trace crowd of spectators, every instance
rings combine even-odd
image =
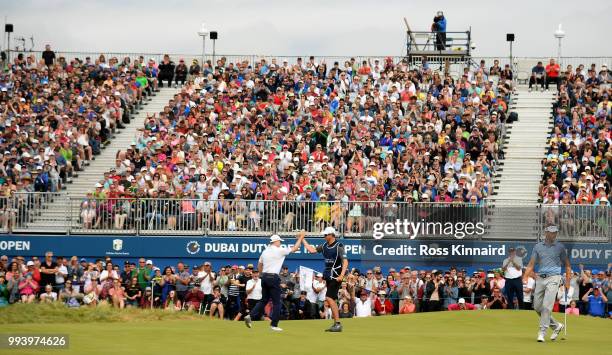
[[[141,228],[170,229],[194,229],[203,226],[217,230],[257,230],[273,220],[287,230],[298,228],[318,230],[328,225],[351,232],[365,232],[375,218],[383,218],[386,210],[392,217],[399,203],[432,202],[479,205],[491,194],[508,102],[512,88],[511,71],[501,68],[497,60],[489,69],[483,61],[479,67],[467,68],[458,79],[434,70],[426,63],[419,67],[409,66],[406,61],[395,62],[390,58],[359,62],[352,58],[343,63],[317,62],[314,57],[291,64],[279,59],[232,62],[223,57],[215,63],[191,64],[183,87],[161,112],[148,118],[133,144],[117,154],[116,164],[99,182],[82,206],[81,219],[86,228],[130,228],[139,222]],[[177,66],[166,56],[160,64],[150,60],[148,66],[158,73],[158,82],[177,80]],[[166,200],[140,200],[144,198],[162,198]]]
[[[133,307],[146,309],[159,308],[171,311],[191,311],[213,318],[239,320],[249,312],[262,297],[261,280],[252,264],[213,267],[209,262],[190,266],[180,262],[175,266],[158,267],[152,260],[140,258],[138,263],[128,262],[118,265],[111,258],[88,260],[74,256],[66,258],[47,252],[42,260],[34,257],[27,261],[24,257],[16,257],[11,260],[6,256],[0,257],[0,307],[19,302],[60,302],[69,307],[95,307],[104,302],[118,308]],[[352,269],[340,286],[338,301],[341,317],[365,317],[440,311],[504,309],[531,309],[534,285],[532,277],[523,286],[523,291],[509,300],[505,291],[509,284],[502,269],[480,270],[471,273],[452,267],[445,271],[404,267],[398,269],[390,268],[385,275],[379,266],[363,271]],[[562,285],[555,306],[555,311],[609,318],[612,314],[612,262],[606,270],[585,270],[581,264],[573,276],[566,300]],[[310,319],[331,318],[331,312],[324,304],[326,286],[321,274],[314,274],[311,286],[300,281],[300,272],[291,272],[285,265],[280,274],[281,281],[282,315],[284,319]],[[266,315],[272,310],[268,303]]]
[[[18,54],[9,62],[4,53],[0,65],[0,183],[0,223],[5,230],[11,230],[16,224],[29,221],[28,212],[45,201],[24,192],[57,192],[91,161],[109,141],[115,132],[130,121],[130,114],[152,94],[157,79],[145,70],[146,64],[136,59],[133,63],[127,58],[121,61],[114,57],[106,59],[102,54],[98,58],[72,59],[57,56],[48,44],[40,59],[32,55]]]
[[[597,209],[592,207],[610,206],[612,177],[612,169],[610,163],[612,156],[612,103],[610,99],[612,92],[612,75],[605,64],[600,67],[593,64],[588,68],[581,65],[574,69],[569,64],[565,71],[560,71],[558,78],[558,96],[553,108],[554,127],[550,139],[546,158],[542,162],[543,178],[540,190],[540,197],[545,205],[584,205],[578,208],[563,208],[556,210],[562,233],[576,231],[581,234],[589,230],[604,235],[609,234],[610,226],[609,212],[605,208]],[[558,65],[551,61],[546,70],[552,65]]]

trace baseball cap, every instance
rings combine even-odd
[[[146,265],[153,265],[153,264],[152,260],[148,259],[150,260],[146,260]]]
[[[28,261],[26,265],[29,266],[34,266],[34,262],[32,261]]]
[[[271,242],[282,241],[280,242],[284,241],[280,236],[275,234],[270,237],[270,242],[273,243]]]
[[[318,273],[317,272],[316,277],[323,277],[323,274],[322,273]]]
[[[331,234],[335,236],[336,235],[336,231],[335,228],[330,226],[325,228],[322,234],[325,236],[329,235]]]
[[[552,225],[547,227],[546,227],[545,231],[548,232],[558,232],[558,227],[554,225]]]
[[[460,298],[458,301],[458,304],[465,304],[466,302],[464,298]]]

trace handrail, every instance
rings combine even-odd
[[[59,193],[17,193],[13,196],[0,198],[0,232],[8,233],[65,234],[113,234],[142,236],[147,235],[242,236],[267,236],[271,234],[290,234],[303,229],[315,236],[328,226],[333,226],[345,238],[373,238],[374,234],[398,224],[413,223],[423,228],[418,234],[434,238],[448,239],[456,235],[457,228],[464,228],[469,224],[483,232],[471,237],[483,240],[537,240],[547,225],[554,224],[560,226],[560,239],[572,241],[612,242],[612,208],[608,206],[584,205],[544,205],[518,201],[485,200],[478,204],[459,202],[422,202],[412,203],[400,201],[287,201],[224,199],[220,200],[131,198],[101,199]],[[449,224],[453,236],[438,229]],[[388,237],[399,238],[407,237],[404,233],[394,232]]]

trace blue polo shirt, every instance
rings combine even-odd
[[[592,294],[588,296],[588,311],[589,315],[593,316],[602,317],[604,316],[604,312],[605,304],[601,295],[597,296],[597,297]]]
[[[537,265],[536,272],[540,274],[555,275],[561,275],[563,267],[567,258],[567,254],[566,249],[563,244],[555,240],[555,241],[549,244],[545,242],[540,242],[535,245],[532,254],[532,261],[534,258]]]

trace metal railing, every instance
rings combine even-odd
[[[63,57],[68,61],[75,58],[79,58],[83,60],[89,56],[93,63],[101,54],[105,56],[107,62],[109,58],[115,57],[120,60],[128,57],[132,60],[142,57],[147,60],[151,58],[158,62],[162,59],[165,54],[169,54],[172,59],[183,58],[189,63],[194,59],[201,60],[202,54],[198,54],[151,52],[76,51],[63,51],[59,50],[55,52],[57,58]],[[283,60],[287,60],[289,64],[296,64],[298,58],[302,58],[304,64],[307,62],[311,54],[297,55],[244,54],[225,54],[221,53],[214,56],[218,59],[225,57],[228,63],[234,63],[247,61],[251,64],[264,59],[269,63],[272,59],[276,59],[278,64],[281,65]],[[329,68],[336,60],[342,66],[344,62],[349,61],[354,57],[356,65],[360,65],[364,60],[373,63],[375,59],[379,59],[384,66],[383,58],[387,57],[391,57],[395,63],[399,62],[407,57],[404,55],[390,55],[358,55],[352,56],[342,55],[338,56],[330,55],[318,55],[314,57],[318,63],[325,61]],[[603,64],[612,64],[612,56],[583,56],[579,57],[571,56],[561,57],[561,62],[564,66],[571,65],[575,68],[581,64],[588,66],[595,63],[598,68]],[[472,58],[476,63],[484,59],[488,66],[492,65],[494,60],[499,60],[501,65],[509,64],[509,58],[506,54],[499,56],[473,56]],[[553,55],[545,57],[540,56],[524,57],[513,57],[514,62],[523,60],[532,61],[536,61],[540,60],[544,62],[557,57]],[[16,52],[12,51],[10,55],[15,56],[20,53],[25,56],[33,54],[40,59],[42,51],[20,51]],[[212,54],[208,53],[204,56],[207,60],[212,59]]]
[[[284,201],[228,199],[210,200],[194,199],[158,199],[144,198],[100,199],[56,193],[18,193],[13,196],[0,198],[0,233],[73,234],[107,234],[138,235],[267,236],[274,233],[292,235],[298,230],[306,230],[309,234],[318,235],[326,226],[333,226],[346,238],[372,238],[383,233],[385,238],[401,238],[424,237],[432,238],[505,239],[536,240],[542,236],[544,227],[551,224],[559,225],[561,240],[578,241],[611,242],[612,230],[612,208],[606,206],[584,205],[546,205],[523,202],[485,200],[478,204],[458,203],[415,203],[388,201]]]

